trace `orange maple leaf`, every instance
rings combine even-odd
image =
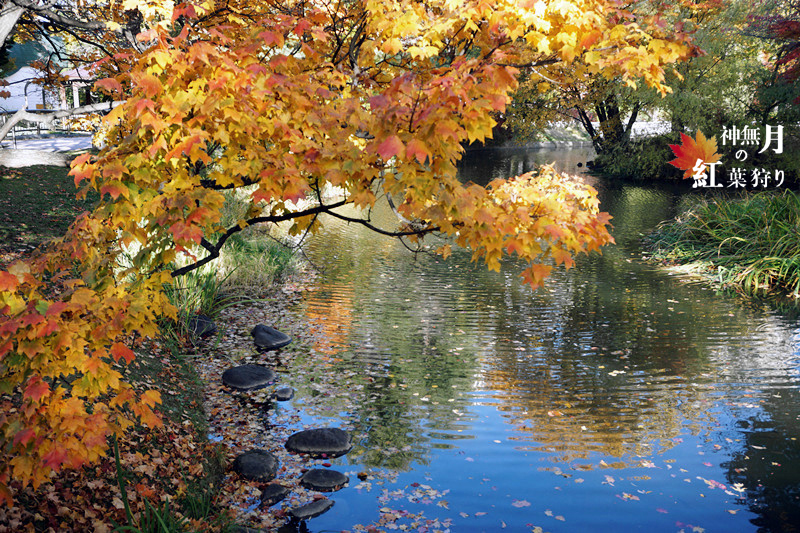
[[[720,155],[716,153],[717,147],[715,136],[707,139],[702,132],[698,130],[696,134],[696,140],[681,132],[681,145],[669,145],[677,158],[668,163],[684,171],[683,179],[693,177],[695,168],[699,159],[704,164],[714,163],[720,161]]]
[[[113,344],[110,350],[109,350],[115,361],[119,362],[120,359],[124,359],[128,365],[133,361],[135,357],[135,353],[129,348],[123,344],[118,342]]]

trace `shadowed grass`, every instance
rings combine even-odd
[[[69,168],[37,165],[29,167],[14,169],[0,167],[0,244],[9,245],[25,245],[35,247],[50,239],[62,236],[78,214],[86,210],[90,210],[98,198],[96,194],[90,194],[84,199],[76,199],[77,190],[72,178],[68,176]]]
[[[784,292],[796,299],[800,298],[800,195],[788,190],[778,192],[763,192],[732,200],[728,199],[698,200],[687,208],[674,220],[662,223],[648,239],[654,258],[680,263],[700,263],[716,271],[716,275],[721,284],[736,286],[748,294],[761,295],[771,292]]]

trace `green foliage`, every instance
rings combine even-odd
[[[223,287],[225,291],[239,291],[258,292],[295,271],[298,267],[298,258],[294,250],[272,234],[277,229],[258,226],[251,226],[231,236],[226,243],[215,266],[216,271],[224,276]],[[256,188],[252,186],[223,192],[225,200],[221,213],[222,226],[227,227],[235,226],[238,221],[247,219],[254,215],[249,197]]]
[[[800,194],[787,190],[779,193],[763,192],[732,200],[717,199],[711,200],[700,199],[693,205],[687,207],[675,220],[664,223],[647,239],[656,258],[681,263],[703,263],[714,272],[721,283],[738,287],[750,294],[762,294],[773,291],[786,292],[794,298],[800,298]]]
[[[680,140],[678,134],[667,134],[629,142],[624,145],[617,145],[607,151],[600,154],[594,160],[594,170],[607,177],[618,179],[646,180],[665,179],[678,179],[682,176],[679,170],[667,163],[675,157],[668,144],[676,144]]]
[[[226,278],[220,279],[215,271],[211,269],[200,269],[190,272],[173,280],[172,284],[165,287],[169,300],[179,311],[179,315],[186,319],[195,314],[201,314],[213,317],[217,315],[221,308],[228,300],[222,291],[222,285]]]

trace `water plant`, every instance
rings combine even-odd
[[[749,294],[763,294],[771,292],[784,292],[796,299],[800,297],[800,194],[789,190],[778,192],[761,192],[734,199],[697,199],[683,209],[682,213],[673,220],[663,223],[647,239],[655,258],[683,264],[692,263],[703,265],[706,271],[713,271],[718,281],[724,285],[737,287]]]

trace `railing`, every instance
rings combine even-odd
[[[55,118],[47,124],[34,121],[22,120],[13,126],[3,142],[5,144],[16,145],[17,140],[36,138],[53,134],[60,135],[74,133],[82,133],[89,134],[95,132],[90,120],[82,120],[90,115],[75,115],[70,117]],[[0,128],[2,128],[14,113],[13,111],[0,110]],[[51,113],[57,110],[28,110],[32,113],[43,114]]]

